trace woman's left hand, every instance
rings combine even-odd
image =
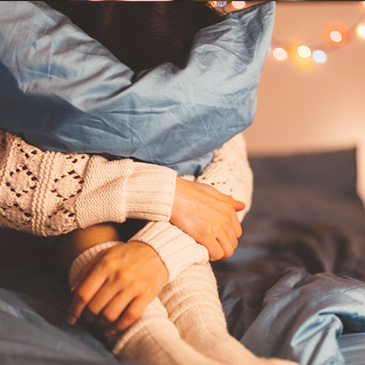
[[[159,293],[168,280],[168,271],[157,253],[149,246],[140,242],[133,241],[101,251],[83,270],[79,280],[73,288],[73,299],[69,309],[69,323],[75,323],[82,315],[86,322],[100,328],[106,329],[106,334],[111,335],[124,330],[138,320],[146,307]]]

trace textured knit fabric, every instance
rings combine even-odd
[[[130,159],[110,161],[100,156],[91,156],[84,154],[67,154],[52,152],[45,152],[27,144],[21,138],[0,130],[0,225],[42,236],[50,236],[64,234],[79,228],[84,228],[98,223],[111,221],[123,223],[127,218],[136,218],[149,220],[168,221],[170,217],[175,190],[176,174],[173,170],[155,165],[135,162]]]
[[[176,178],[176,173],[168,168],[136,162],[129,159],[111,162],[99,156],[95,156],[44,152],[26,143],[20,138],[0,130],[0,225],[34,234],[47,236],[64,234],[76,229],[103,222],[122,222],[127,218],[139,218],[153,221],[132,238],[151,245],[158,253],[168,269],[170,280],[190,264],[208,262],[209,256],[205,247],[199,245],[189,236],[167,221],[170,217]],[[216,151],[214,159],[197,181],[207,183],[245,203],[246,207],[239,215],[241,220],[250,207],[253,182],[252,175],[247,159],[244,139],[242,135],[238,135]],[[194,180],[194,176],[185,176],[190,180]]]
[[[244,210],[237,213],[239,219],[242,221],[245,215],[250,210],[253,187],[253,176],[248,162],[245,141],[241,133],[229,141],[220,149],[216,151],[213,161],[195,181],[208,184],[214,187],[221,192],[232,196],[236,199],[244,202],[246,206]],[[171,280],[179,273],[189,266],[195,263],[205,263],[209,261],[209,255],[207,249],[203,246],[195,242],[195,240],[186,234],[177,227],[168,222],[150,222],[130,240],[143,242],[150,245],[157,251],[164,262],[169,272],[169,279]],[[193,176],[185,176],[186,179],[194,180]]]
[[[166,309],[161,303],[159,299],[155,297],[155,300],[148,305],[139,321],[133,325],[123,334],[119,333],[109,339],[109,345],[116,357],[122,361],[126,360],[150,363],[162,365],[184,365],[188,364],[205,365],[217,365],[222,364],[206,356],[184,341],[181,337],[178,330],[170,320]]]
[[[192,265],[187,268],[165,286],[157,297],[147,306],[139,320],[125,331],[109,337],[108,344],[117,358],[123,361],[127,360],[136,361],[150,362],[162,365],[183,365],[187,364],[208,365],[224,364],[229,365],[243,364],[252,365],[294,365],[289,361],[258,358],[228,333],[225,318],[218,294],[216,280],[209,263],[201,265]],[[76,282],[83,268],[103,249],[115,246],[119,242],[107,242],[95,246],[87,250],[76,259],[71,267],[69,279],[71,287]]]

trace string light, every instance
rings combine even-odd
[[[224,1],[208,1],[208,6],[210,6],[212,8],[220,7],[219,8],[226,6],[227,4],[233,8],[233,9],[238,10],[245,8],[247,5],[246,1],[228,1],[230,2]]]
[[[334,51],[356,39],[355,34],[361,39],[365,39],[365,25],[364,21],[365,17],[365,12],[356,23],[352,27],[345,29],[339,25],[334,28],[327,30],[328,41],[316,46],[303,44],[294,47],[293,45],[283,43],[273,39],[270,53],[276,61],[284,61],[291,58],[299,65],[304,66],[309,66],[313,61],[318,64],[322,64],[326,62],[328,57],[328,54]],[[365,1],[359,1],[361,8],[365,11]]]
[[[298,47],[297,52],[300,57],[304,58],[308,58],[310,57],[312,53],[309,47],[304,45],[302,45]]]
[[[340,43],[341,42],[343,38],[341,32],[340,32],[336,30],[335,30],[331,32],[330,35],[331,40],[336,43]]]
[[[232,1],[231,4],[232,7],[237,10],[242,9],[246,6],[246,2],[244,1]]]
[[[272,53],[273,53],[274,58],[278,60],[279,61],[284,61],[288,56],[287,51],[283,48],[279,47],[275,47],[277,48],[274,48]]]
[[[357,33],[359,37],[365,39],[365,25],[359,25],[357,28]]]
[[[326,54],[321,50],[315,50],[313,53],[313,57],[314,61],[318,63],[322,63],[326,62],[327,58]]]

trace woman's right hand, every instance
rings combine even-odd
[[[207,248],[211,260],[218,260],[224,257],[230,257],[233,253],[238,244],[238,239],[242,233],[241,225],[237,217],[236,212],[244,209],[245,204],[236,200],[231,197],[220,192],[210,185],[190,181],[177,177],[175,194],[170,221],[201,244]]]

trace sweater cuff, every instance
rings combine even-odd
[[[191,265],[207,263],[209,260],[209,255],[207,249],[203,246],[197,243],[194,239],[172,224],[163,222],[150,222],[134,236],[129,241],[138,241],[149,245],[157,252],[164,263],[169,273],[169,281],[173,280],[178,274]]]
[[[144,163],[135,163],[133,172],[124,186],[125,208],[125,214],[126,218],[132,218],[153,221],[159,221],[168,222],[170,219],[175,191],[177,173],[173,170],[165,167]]]
[[[69,283],[71,289],[78,280],[84,267],[96,256],[97,256],[99,252],[105,249],[116,246],[123,243],[119,241],[110,241],[108,242],[102,243],[91,247],[83,252],[79,255],[77,257],[73,262],[70,269],[69,274]]]
[[[84,186],[81,193],[76,202],[76,215],[79,226],[83,228],[103,222],[113,222],[122,223],[128,218],[132,218],[153,221],[169,221],[171,214],[175,191],[176,179],[176,172],[170,168],[145,163],[135,162],[130,159],[125,159],[113,161],[109,161],[99,156],[93,156],[90,160]],[[64,208],[70,210],[67,204],[74,204],[71,198]]]

